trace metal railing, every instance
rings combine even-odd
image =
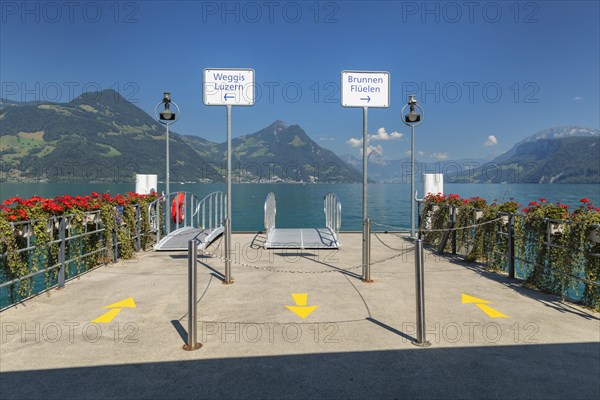
[[[325,195],[324,200],[324,211],[326,223],[326,227],[330,229],[334,233],[338,234],[340,230],[342,221],[341,216],[341,203],[337,197],[334,193],[329,192]]]
[[[164,237],[177,230],[186,227],[199,227],[198,213],[199,211],[198,207],[201,201],[197,196],[189,192],[174,192],[162,195],[153,201],[148,205],[149,211],[148,216],[151,230],[156,236],[157,244]]]
[[[193,215],[195,222],[194,226],[200,227],[204,229],[212,230],[216,228],[224,226],[224,223],[226,211],[225,210],[227,197],[225,193],[220,191],[217,191],[209,194],[199,201]]]
[[[44,220],[35,220],[14,222],[10,223],[19,242],[19,248],[13,251],[27,264],[29,273],[0,283],[0,310],[54,288],[63,288],[66,282],[96,267],[111,262],[118,262],[121,244],[116,231],[108,232],[100,217],[100,211],[84,212],[84,222],[77,227],[73,220],[77,216],[72,214],[57,216]],[[141,240],[144,234],[141,230],[141,214],[139,205],[133,205],[135,209],[136,223],[131,237],[136,251],[141,250]],[[47,239],[42,243],[35,235],[34,226],[41,224],[46,225]],[[16,289],[24,280],[31,283],[31,291],[25,296],[20,295]],[[9,249],[0,254],[0,265],[7,267]],[[85,242],[92,239],[92,235],[97,235],[94,248],[86,250]],[[112,248],[107,247],[107,234],[112,236]],[[5,272],[0,268],[0,280],[8,278]],[[121,227],[125,224],[123,216],[118,213]]]
[[[553,262],[553,257],[549,249],[557,249],[577,251],[586,249],[569,249],[556,243],[557,234],[553,230],[555,225],[576,225],[580,222],[546,218],[544,219],[545,227],[543,238],[536,239],[547,250],[543,260],[532,258],[523,253],[523,248],[527,252],[533,245],[530,241],[535,232],[522,231],[522,235],[517,235],[515,227],[517,223],[523,223],[524,215],[507,212],[498,212],[495,219],[499,219],[496,224],[497,228],[492,239],[493,243],[489,243],[490,249],[494,243],[492,257],[497,259],[493,266],[487,259],[484,264],[498,268],[498,263],[502,269],[508,272],[509,277],[526,280],[537,270],[541,269],[579,282],[584,285],[600,287],[600,282],[587,280],[583,272],[587,266],[583,265],[580,272],[582,276],[557,269]],[[481,223],[488,223],[491,221],[481,221],[482,210],[473,210],[470,220],[472,227],[467,227],[467,233],[462,235],[467,239],[458,244],[457,232],[465,227],[456,226],[458,207],[450,205],[440,205],[448,210],[448,218],[444,223],[445,234],[435,235],[434,242],[439,239],[438,252],[443,253],[448,245],[450,245],[452,254],[467,256],[475,244],[476,226]],[[430,215],[423,215],[419,212],[420,227],[425,234],[428,230],[434,232]],[[600,258],[600,253],[586,252],[588,257]],[[600,224],[590,225],[600,232]],[[577,300],[565,293],[559,294]]]

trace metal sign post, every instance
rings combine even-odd
[[[367,186],[368,182],[367,168],[368,156],[368,108],[372,107],[377,108],[388,108],[390,103],[390,79],[389,72],[379,71],[341,71],[341,105],[344,107],[361,107],[363,110],[363,136],[362,197],[362,209],[363,229],[362,252],[362,262],[363,266],[362,277],[363,282],[372,282],[370,271],[370,233],[371,225],[368,216]]]
[[[231,118],[232,106],[250,106],[254,105],[255,99],[255,74],[253,69],[207,69],[204,70],[204,89],[203,100],[204,104],[209,106],[218,105],[226,105],[227,121],[227,177],[226,214],[224,223],[225,251],[225,277],[224,284],[229,284],[234,283],[231,274],[232,248],[231,235],[232,199],[232,157],[231,134]]]

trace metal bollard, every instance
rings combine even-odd
[[[197,243],[195,239],[188,240],[188,331],[187,342],[182,348],[187,351],[192,351],[202,347],[201,343],[197,342]]]
[[[424,293],[424,267],[423,246],[422,239],[418,238],[414,241],[415,247],[415,267],[416,277],[415,281],[416,295],[416,309],[417,331],[417,340],[410,342],[414,345],[420,347],[427,347],[432,344],[425,339],[425,316]]]
[[[233,282],[231,275],[231,247],[232,249],[231,242],[231,220],[226,217],[224,225],[225,243],[224,249],[225,253],[225,279],[222,284],[232,284]]]
[[[451,223],[452,221],[451,226],[453,229],[451,233],[451,238],[452,254],[456,256],[457,250],[457,231],[454,229],[456,224],[456,207],[452,206]]]
[[[372,283],[373,281],[371,278],[371,221],[368,217],[364,222],[363,231],[364,242],[363,244],[364,248],[363,253],[363,282],[368,283]]]
[[[61,217],[59,224],[59,235],[60,245],[59,249],[58,260],[61,266],[60,267],[58,275],[58,289],[64,288],[65,284],[65,276],[66,272],[65,270],[66,266],[65,261],[65,250],[66,242],[65,221],[65,217]]]
[[[510,213],[508,217],[509,218],[508,229],[508,263],[509,269],[508,267],[509,278],[514,279],[515,277],[515,252],[514,229],[514,214]]]

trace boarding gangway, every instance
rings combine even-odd
[[[188,241],[196,236],[199,243],[198,249],[203,250],[218,237],[223,233],[224,227],[226,196],[223,192],[214,192],[201,199],[189,192],[176,192],[163,195],[149,204],[149,221],[151,230],[156,236],[155,251],[171,251],[188,250]]]
[[[324,200],[325,227],[321,228],[276,228],[276,214],[277,212],[275,194],[271,192],[267,196],[264,205],[264,225],[267,237],[264,247],[268,249],[276,249],[280,248],[291,249],[339,249],[341,246],[338,236],[341,225],[341,204],[336,195],[332,193],[327,193]]]

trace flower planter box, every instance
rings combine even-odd
[[[586,240],[592,242],[596,243],[600,243],[600,233],[599,229],[594,229],[596,230],[591,231],[586,238]]]

